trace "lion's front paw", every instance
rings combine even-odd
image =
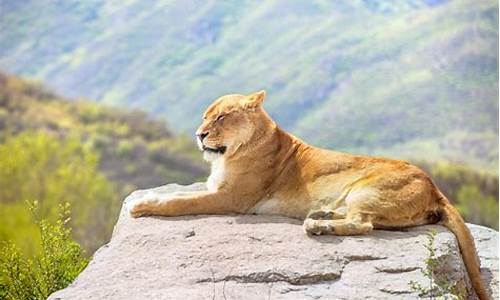
[[[151,193],[147,193],[147,194],[141,197],[134,198],[126,203],[126,208],[131,217],[137,218],[143,216],[149,215],[153,213],[153,206],[159,201]]]
[[[136,218],[149,215],[150,214],[145,206],[141,204],[140,204],[138,205],[137,205],[128,210],[131,217]]]

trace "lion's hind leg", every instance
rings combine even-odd
[[[309,213],[304,222],[303,226],[306,233],[317,235],[325,234],[336,235],[356,235],[367,234],[373,230],[373,225],[369,216],[360,212],[358,205],[355,204],[348,207],[345,202],[341,202],[341,205],[334,210],[324,209],[315,210]]]
[[[303,225],[306,233],[317,235],[325,234],[342,235],[355,235],[366,234],[373,230],[373,225],[360,214],[350,212],[347,216],[347,211],[346,207],[342,207],[335,210],[316,210],[311,212],[306,218]]]
[[[344,219],[346,216],[346,210],[345,206],[340,208],[336,209],[335,210],[327,208],[323,208],[315,210],[313,210],[308,214],[306,218],[309,218],[315,220],[329,220]]]
[[[366,221],[362,222],[354,219],[347,218],[343,219],[331,220],[317,220],[310,218],[306,218],[303,225],[306,233],[316,235],[328,234],[335,235],[360,235],[369,233],[373,230],[373,226],[371,222]]]

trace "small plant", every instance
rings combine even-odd
[[[59,205],[59,218],[54,224],[37,216],[37,204],[36,200],[30,208],[41,236],[41,249],[40,253],[31,258],[24,257],[19,249],[11,242],[4,242],[0,249],[0,299],[45,299],[52,293],[69,285],[87,265],[89,259],[83,258],[81,247],[71,239],[71,229],[66,225],[69,221],[69,204]]]
[[[438,271],[444,262],[440,262],[436,254],[435,245],[435,239],[437,234],[436,230],[432,229],[427,232],[427,242],[425,247],[428,251],[428,255],[425,261],[425,268],[421,268],[421,272],[425,278],[429,279],[429,286],[425,287],[419,283],[414,281],[410,281],[409,284],[412,290],[419,293],[420,296],[429,296],[431,300],[437,297],[443,297],[439,299],[460,300],[465,299],[463,291],[461,291],[456,287],[448,282],[448,280],[445,275],[440,275]]]

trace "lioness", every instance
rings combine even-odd
[[[398,228],[426,224],[438,223],[447,227],[456,235],[468,273],[475,291],[481,300],[490,299],[480,279],[480,265],[473,239],[461,216],[424,172],[417,167],[403,161],[361,156],[326,150],[311,146],[279,128],[262,107],[266,92],[261,91],[250,95],[226,95],[216,100],[204,113],[202,123],[196,132],[198,144],[206,160],[211,162],[211,173],[207,181],[207,191],[171,194],[161,199],[148,195],[128,204],[129,213],[134,217],[149,215],[176,216],[184,215],[237,213],[246,214],[276,214],[305,220],[303,225],[306,232],[312,234],[356,235],[368,233],[374,229]]]

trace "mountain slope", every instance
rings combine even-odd
[[[455,161],[498,173],[498,3],[494,1],[457,0],[395,1],[370,0],[321,2],[186,1],[180,6],[168,1],[147,2],[143,1],[72,1],[56,2],[45,0],[15,2],[2,0],[0,4],[0,67],[25,76],[41,78],[57,90],[71,97],[84,96],[111,104],[145,109],[170,120],[177,131],[192,132],[199,122],[198,117],[213,99],[223,94],[236,92],[245,93],[264,88],[269,94],[266,106],[280,125],[314,144],[361,153],[418,159]]]
[[[39,84],[27,82],[18,78],[0,73],[0,143],[8,135],[14,135],[26,131],[44,131],[63,139],[68,137],[80,139],[82,143],[90,144],[100,156],[99,168],[107,177],[118,185],[121,198],[135,189],[153,187],[169,182],[190,183],[205,176],[206,170],[201,162],[201,156],[190,139],[172,134],[162,121],[154,120],[143,112],[115,109],[86,101],[69,101],[48,91]]]

